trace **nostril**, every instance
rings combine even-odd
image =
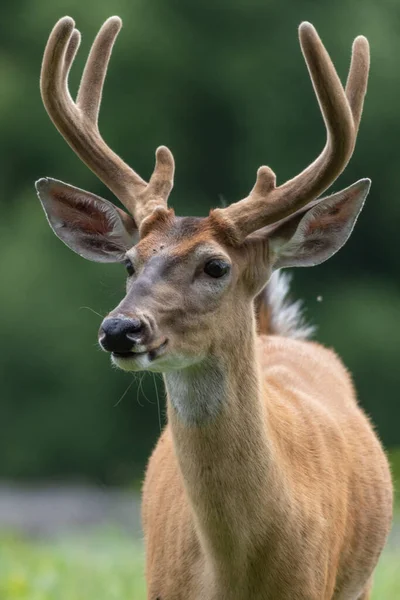
[[[135,318],[130,321],[129,333],[139,333],[143,328],[143,323],[137,318]]]
[[[99,341],[103,349],[107,351],[121,354],[131,352],[134,345],[138,343],[138,334],[140,334],[143,328],[143,325],[140,319],[136,318],[129,319],[125,317],[121,318],[111,317],[104,320],[100,329],[99,336]]]

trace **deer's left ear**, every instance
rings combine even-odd
[[[286,267],[311,266],[319,264],[327,260],[343,246],[349,237],[368,194],[371,183],[369,179],[364,179],[341,191],[317,202],[313,202],[309,208],[302,209],[299,213],[287,218],[282,222],[271,226],[267,232],[273,270]]]
[[[126,253],[138,240],[138,232],[133,218],[110,202],[88,192],[54,179],[47,178],[39,180],[36,184],[37,192],[51,227],[56,235],[71,249],[86,259],[98,262],[120,262]]]

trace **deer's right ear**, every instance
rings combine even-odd
[[[56,235],[70,248],[84,258],[98,262],[120,262],[128,249],[132,247],[138,240],[138,232],[135,222],[132,217],[108,201],[88,192],[54,179],[44,178],[36,182],[37,192],[51,227]]]

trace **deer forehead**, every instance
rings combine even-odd
[[[133,248],[128,252],[128,256],[139,265],[143,265],[156,257],[172,263],[198,262],[209,257],[214,256],[229,259],[229,255],[216,234],[210,228],[207,218],[185,217],[175,217],[172,222],[164,223],[162,227],[155,227]]]

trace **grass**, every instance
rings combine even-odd
[[[11,536],[0,538],[0,600],[146,600],[143,570],[144,560],[141,546],[120,535],[91,534],[84,537],[68,538],[52,542],[24,540]]]
[[[30,540],[3,534],[0,538],[0,600],[146,600],[146,591],[144,579],[144,560],[142,546],[120,533],[99,531],[82,537],[65,537],[57,541]],[[392,544],[383,554],[375,574],[375,581],[372,600],[400,600],[400,548],[394,549]],[[390,452],[390,460],[397,493],[396,512],[397,527],[399,526],[400,510],[400,449]]]
[[[400,513],[400,447],[388,451],[388,454],[392,475],[395,493],[395,512],[399,517]]]
[[[3,536],[0,540],[0,600],[146,600],[146,595],[143,574],[143,555],[141,546],[133,544],[131,539],[121,535],[100,533],[88,535],[82,538],[72,537],[50,542],[18,539],[12,536]],[[400,552],[388,550],[382,558],[376,573],[373,600],[400,600]]]

